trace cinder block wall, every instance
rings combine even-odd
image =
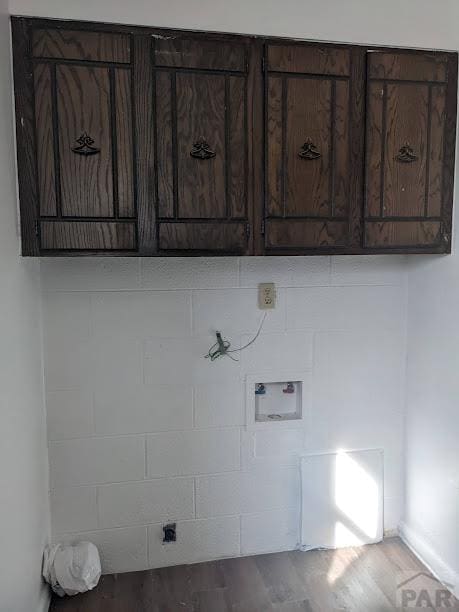
[[[294,548],[299,540],[299,458],[300,453],[383,447],[385,455],[385,529],[396,529],[401,516],[403,457],[403,393],[406,321],[406,258],[391,256],[370,257],[137,259],[70,259],[41,261],[44,296],[45,374],[48,421],[53,539],[58,540],[92,539],[100,548],[105,572],[118,572]],[[290,370],[311,372],[306,417],[301,426],[253,430],[245,429],[245,375]],[[227,358],[211,363],[203,357],[214,340],[213,332],[218,329],[237,346],[246,342],[256,331],[263,313],[257,309],[257,283],[274,281],[278,288],[278,307],[267,316],[261,337],[234,362]],[[162,523],[177,520],[178,543],[162,546]]]

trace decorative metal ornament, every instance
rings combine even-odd
[[[93,146],[95,141],[85,132],[75,141],[79,144],[79,146],[73,147],[72,151],[77,154],[87,156],[96,154],[100,152],[99,148]]]
[[[316,146],[309,137],[301,148],[298,154],[300,158],[308,160],[314,160],[320,158],[322,154],[318,150]]]
[[[412,147],[406,142],[399,150],[398,154],[396,156],[396,160],[403,163],[411,163],[417,161],[418,157],[415,153]]]
[[[214,158],[216,154],[210,147],[210,145],[204,140],[193,143],[195,144],[190,152],[190,156],[199,159],[204,160]]]

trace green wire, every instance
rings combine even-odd
[[[267,315],[267,313],[265,313],[260,324],[257,332],[253,338],[245,346],[230,350],[231,344],[228,340],[223,339],[220,332],[216,331],[217,342],[211,346],[208,352],[204,357],[214,361],[222,356],[226,356],[230,358],[234,361],[238,361],[230,353],[240,352],[247,348],[255,342],[260,334]]]

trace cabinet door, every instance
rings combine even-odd
[[[131,251],[137,249],[136,226],[136,208],[134,184],[133,104],[132,91],[131,42],[130,35],[69,30],[35,28],[30,35],[31,63],[33,76],[37,190],[38,205],[36,228],[40,252],[68,250]]]
[[[359,219],[361,203],[363,132],[363,53],[353,48],[311,44],[277,44],[267,44],[265,54],[265,173],[266,177],[264,221],[265,250],[277,252],[322,252],[345,251],[359,246]]]
[[[156,142],[158,241],[158,251],[192,253],[211,252],[244,253],[248,252],[250,232],[248,175],[247,98],[247,51],[245,43],[170,37],[155,40]]]
[[[457,60],[456,54],[382,51],[368,53],[368,81],[366,191],[364,245],[367,250],[376,249],[410,251],[449,252],[451,239],[451,218],[455,139]]]

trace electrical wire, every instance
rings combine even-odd
[[[211,346],[208,352],[204,357],[213,361],[225,355],[234,361],[239,361],[230,354],[233,353],[240,352],[253,344],[259,336],[262,330],[267,314],[267,312],[265,312],[255,336],[245,345],[241,347],[232,349],[230,351],[231,343],[227,340],[223,339],[220,332],[216,332],[217,342]]]

